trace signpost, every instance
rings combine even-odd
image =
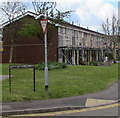
[[[47,55],[47,25],[48,19],[42,19],[44,20],[40,20],[41,25],[43,30],[43,32],[45,36],[45,42],[44,40],[45,46],[45,67],[44,72],[45,86],[45,93],[48,94],[48,68]]]
[[[40,21],[43,31],[44,34],[46,31],[48,19],[42,19],[44,20],[40,20]]]
[[[11,93],[11,83],[12,85],[11,78],[11,69],[20,69],[33,68],[33,77],[34,89],[35,92],[35,65],[9,65],[9,90]]]

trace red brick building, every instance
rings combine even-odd
[[[16,38],[15,42],[13,46],[13,55],[12,62],[15,63],[31,63],[36,64],[42,62],[44,62],[44,43],[36,36],[34,37],[22,36],[16,33],[15,38]],[[7,63],[9,62],[10,52],[10,48],[11,44],[10,39],[10,35],[15,35],[8,31],[11,30],[11,25],[14,25],[14,29],[13,33],[18,32],[16,31],[20,30],[21,26],[23,22],[22,22],[24,18],[34,19],[34,14],[30,12],[28,12],[23,16],[21,16],[15,20],[13,24],[9,25],[11,24],[7,23],[3,24],[4,28],[3,29],[3,37],[2,39],[3,43],[2,60],[3,63]],[[58,46],[57,35],[57,30],[58,29],[54,28],[54,33],[50,33],[50,37],[48,37],[48,61],[52,62],[56,62],[57,60],[57,50]],[[49,33],[49,31],[47,32]]]
[[[67,64],[74,64],[78,65],[82,62],[79,61],[83,61],[87,63],[85,64],[88,64],[93,61],[104,61],[105,56],[109,53],[110,53],[112,48],[111,41],[107,39],[105,35],[98,32],[97,32],[84,28],[68,23],[64,22],[54,22],[54,30],[48,27],[48,40],[48,61],[51,62],[64,62]],[[31,37],[27,36],[22,36],[16,33],[16,32],[20,30],[21,26],[23,23],[24,18],[33,19],[35,20],[35,14],[30,12],[28,12],[23,15],[16,18],[14,22],[15,23],[10,24],[8,23],[3,24],[3,39],[2,37],[3,42],[2,61],[3,63],[7,63],[9,62],[10,52],[10,48],[11,44],[10,39],[13,33],[16,39],[13,47],[13,57],[12,62],[17,63],[31,63],[36,64],[42,62],[44,62],[44,44],[42,40],[39,40],[43,38],[42,34],[39,39],[38,36]],[[9,34],[9,30],[12,30],[11,25],[15,25],[14,26],[14,32]],[[50,21],[49,24],[50,26]]]

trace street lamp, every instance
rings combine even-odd
[[[44,73],[45,87],[45,93],[48,94],[48,65],[47,52],[47,25],[48,19],[42,19],[44,20],[40,20],[41,25],[43,30],[44,36],[44,38],[45,42],[44,40],[45,50],[45,64]],[[39,15],[34,19],[38,19],[45,16],[42,14],[40,15]]]

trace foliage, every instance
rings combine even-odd
[[[87,65],[87,62],[85,61],[81,61],[83,60],[79,61],[79,64],[82,65]]]
[[[19,30],[19,34],[22,36],[30,37],[34,37],[32,38],[37,37],[40,41],[42,45],[44,42],[43,38],[44,40],[44,36],[40,22],[40,21],[30,18],[25,18],[24,17],[23,22],[21,29]],[[55,29],[54,24],[49,24],[48,22],[49,25],[47,27],[47,31],[48,42],[49,44],[50,40],[49,38],[54,31]]]
[[[114,60],[114,58],[113,53],[108,53],[107,56],[108,56],[108,60]]]
[[[42,30],[40,26],[40,23],[37,21],[33,19],[28,18],[24,18],[22,26],[20,32],[19,30],[19,34],[24,36],[33,37],[37,35],[39,38],[41,34],[42,36]]]
[[[92,61],[88,64],[90,65],[97,66],[98,62],[96,61]]]
[[[68,66],[64,63],[54,62],[55,63],[49,62],[48,64],[48,68],[49,70],[58,69],[66,68]],[[45,66],[45,63],[43,62],[41,63],[37,65],[36,64],[36,69],[40,70],[44,70]]]

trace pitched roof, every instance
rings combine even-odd
[[[94,33],[101,35],[105,35],[103,34],[99,32],[98,32],[88,29],[78,26],[77,26],[73,24],[71,24],[67,22],[63,21],[61,22],[62,21],[58,22],[59,21],[55,22],[56,24],[56,26],[61,26],[72,27],[83,30],[84,31],[86,31]],[[29,15],[35,18],[38,14],[28,11],[24,13],[23,14],[18,16],[13,19],[13,22],[18,20],[24,17]],[[10,24],[10,22],[8,21],[6,22],[1,25],[0,24],[0,29],[1,29]],[[50,20],[52,20],[51,17]],[[53,20],[54,22],[54,19]]]
[[[28,15],[35,17],[36,17],[37,14],[36,14],[32,12],[28,11],[24,13],[23,14],[18,16],[13,19],[13,21],[16,21]],[[0,27],[0,29],[5,27],[6,26],[10,24],[10,22],[8,21],[6,22],[4,22]]]
[[[53,22],[54,20],[56,24],[56,26],[67,27],[74,29],[72,28],[77,29],[78,29],[83,32],[89,32],[99,35],[97,34],[102,35],[104,36],[105,34],[95,31],[91,30],[87,28],[85,28],[72,24],[68,23],[70,22],[62,21],[55,21],[55,20],[54,18]]]

